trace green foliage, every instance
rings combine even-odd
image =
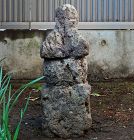
[[[19,98],[25,90],[26,89],[35,83],[44,78],[42,77],[41,77],[30,82],[29,83],[22,86],[17,90],[13,93],[12,92],[12,86],[10,82],[11,77],[12,76],[8,75],[3,76],[3,72],[1,66],[0,69],[0,140],[17,140],[19,134],[20,126],[21,123],[28,106],[30,97],[30,94],[29,97],[27,99],[26,104],[25,102],[24,108],[21,109],[20,114],[20,119],[18,123],[13,136],[11,134],[9,127],[9,115],[13,108],[16,104],[17,103]]]
[[[42,90],[43,88],[43,87],[40,83],[36,83],[30,86],[30,88],[31,88],[36,91],[37,91],[37,92]]]

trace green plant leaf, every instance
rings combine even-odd
[[[19,133],[20,125],[26,111],[28,107],[29,101],[31,94],[31,92],[29,96],[27,99],[24,109],[21,109],[20,116],[20,120],[15,131],[15,132],[13,140],[17,140]]]
[[[12,95],[11,100],[12,98],[13,100],[13,102],[9,110],[10,111],[16,103],[18,100],[18,99],[24,91],[24,90],[30,86],[31,85],[43,79],[45,77],[43,76],[41,77],[36,79],[32,81],[27,84],[22,86]],[[14,97],[16,95],[15,99]],[[13,98],[14,98],[14,99],[13,99]]]
[[[13,139],[13,140],[17,140],[20,128],[21,120],[18,124],[16,129],[15,132]]]
[[[17,102],[20,96],[25,90],[27,88],[31,85],[35,83],[44,78],[45,77],[41,77],[34,80],[30,82],[29,83],[22,86],[16,91],[11,96],[12,88],[11,83],[10,85],[11,76],[8,74],[7,74],[3,77],[2,69],[0,66],[0,106],[2,106],[2,111],[0,107],[0,110],[2,114],[0,117],[0,140],[11,140],[11,133],[9,127],[9,114],[12,109]],[[24,108],[21,109],[20,115],[20,119],[17,125],[13,138],[13,140],[17,140],[19,134],[20,126],[21,123],[25,113],[28,107],[30,96],[32,94],[29,94],[29,96],[24,107]]]

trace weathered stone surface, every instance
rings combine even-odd
[[[65,27],[67,28],[63,30],[67,30],[66,31],[68,30],[69,31],[73,29],[74,31],[74,29],[77,30],[77,28],[79,20],[79,15],[77,11],[73,6],[69,4],[66,4],[62,6],[57,8],[56,11],[56,16],[55,14],[56,22],[56,28],[60,31]],[[71,32],[72,34],[72,31]]]
[[[56,25],[54,30],[49,34],[41,47],[40,52],[41,57],[44,58],[44,77],[45,82],[44,89],[42,93],[43,116],[44,120],[43,125],[43,130],[44,134],[50,137],[58,136],[64,138],[73,137],[77,137],[83,135],[85,130],[87,130],[91,127],[91,123],[90,100],[89,102],[90,94],[90,84],[89,86],[86,80],[87,78],[87,64],[86,57],[89,52],[89,46],[87,42],[78,34],[77,30],[78,21],[79,17],[76,9],[72,6],[67,4],[60,7],[56,10]]]
[[[41,49],[41,57],[44,58],[48,59],[65,58],[72,57],[76,58],[83,57],[87,55],[88,55],[89,51],[88,43],[76,32],[73,33],[73,35],[69,34],[72,36],[68,36],[63,38],[61,34],[55,30],[53,31],[47,36],[46,41],[43,42]]]
[[[63,58],[72,57],[77,58],[86,56],[89,52],[89,46],[88,44],[77,31],[78,21],[79,17],[77,12],[75,8],[72,6],[68,4],[58,8],[56,11],[56,22],[55,29],[48,35],[46,39],[43,43],[41,47],[40,53],[42,58],[49,59]]]
[[[59,85],[64,85],[69,86],[67,85],[72,85],[80,83],[85,83],[87,78],[87,62],[86,58],[79,59],[67,58],[69,59],[64,59],[52,61],[44,61],[44,71],[45,81],[46,83],[54,86]]]
[[[45,92],[42,94],[42,98],[44,117],[44,132],[48,133],[48,136],[54,136],[51,134],[54,134],[60,137],[66,138],[69,137],[77,137],[84,134],[84,131],[90,128],[91,124],[91,117],[89,95],[91,87],[87,84],[75,84],[77,85],[67,87],[65,86],[57,86],[48,88],[47,92]]]

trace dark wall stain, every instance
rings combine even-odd
[[[4,30],[6,31],[1,31],[0,34],[0,41],[3,41],[5,37],[9,38],[13,41],[17,39],[21,39],[30,38],[32,39],[36,34],[41,35],[39,34],[44,34],[44,37],[46,33],[45,32],[47,31],[35,30],[37,31],[33,30]]]

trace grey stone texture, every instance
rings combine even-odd
[[[67,86],[81,83],[85,83],[87,78],[86,79],[87,73],[87,63],[86,58],[77,59],[73,58],[66,58],[68,59],[57,60],[51,61],[53,60],[44,61],[44,78],[46,83],[52,86],[58,86],[63,85]]]
[[[87,62],[86,57],[89,52],[89,46],[87,42],[79,35],[77,25],[78,27],[78,22],[79,16],[76,10],[72,5],[67,4],[60,7],[56,10],[56,22],[55,29],[50,33],[48,35],[42,45],[40,51],[40,55],[44,60],[44,78],[45,82],[43,91],[42,92],[43,117],[44,118],[43,125],[43,131],[45,135],[49,137],[53,137],[57,136],[62,138],[77,137],[84,135],[84,132],[90,128],[92,122],[90,108],[90,96],[91,88],[87,81]]]

